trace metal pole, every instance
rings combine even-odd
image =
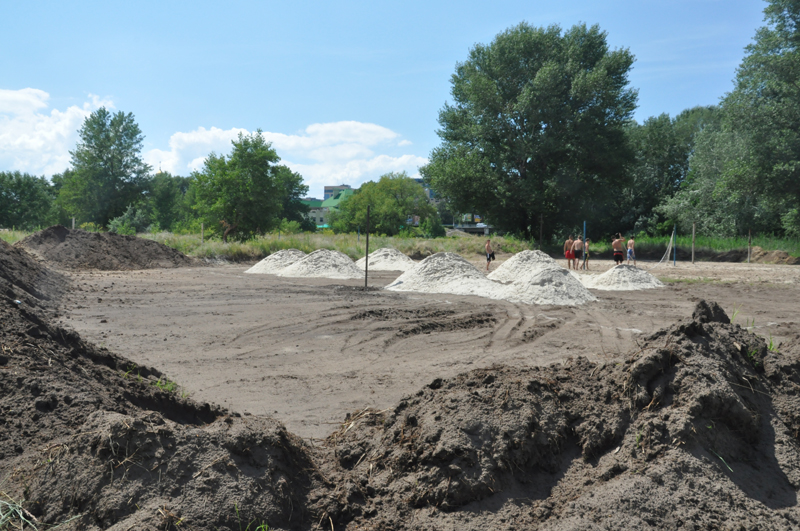
[[[751,247],[752,239],[751,230],[748,230],[748,255],[747,262],[749,265],[751,258]]]
[[[583,265],[582,269],[586,270],[586,223],[584,220],[583,227]]]
[[[204,242],[204,224],[205,223],[201,222],[201,244],[205,243]]]
[[[695,260],[695,232],[696,224],[697,223],[693,222],[692,233],[692,264],[694,264]]]
[[[368,204],[367,208],[366,227],[366,243],[365,266],[365,280],[364,289],[366,292],[368,285],[368,268],[369,246],[369,236],[370,220],[369,222],[370,214],[370,207]]]
[[[673,266],[676,266],[677,243],[676,238],[676,224],[674,225],[673,234]]]

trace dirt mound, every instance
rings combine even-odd
[[[22,249],[14,247],[0,239],[0,293],[4,293],[9,298],[33,306],[51,306],[63,293],[69,283],[66,277],[50,270],[45,266],[39,263],[30,255]]]
[[[800,258],[791,256],[787,252],[778,250],[768,251],[764,251],[761,247],[755,246],[751,249],[751,262],[765,263],[770,264],[782,264],[793,265],[800,264]],[[746,261],[746,255],[743,261]]]
[[[646,271],[637,267],[623,264],[615,266],[604,273],[596,276],[580,276],[580,279],[586,287],[599,290],[617,291],[634,290],[653,289],[663,287],[663,283]]]
[[[554,264],[545,264],[542,269],[520,272],[516,280],[503,289],[501,297],[512,302],[528,304],[574,306],[598,300],[570,271]]]
[[[274,274],[278,271],[287,267],[293,264],[307,256],[305,252],[295,249],[279,250],[265,258],[244,272],[254,274]]]
[[[313,480],[313,467],[304,444],[273,419],[229,415],[220,408],[182,398],[172,383],[154,369],[135,366],[129,361],[82,341],[76,333],[48,324],[39,313],[0,295],[0,488],[4,500],[24,500],[25,509],[42,524],[57,524],[73,518],[67,529],[175,529],[180,519],[187,529],[238,529],[259,518],[277,527],[311,527],[304,502]]]
[[[699,305],[692,320],[654,333],[626,362],[596,365],[578,357],[563,365],[525,369],[499,367],[474,371],[451,379],[435,381],[388,412],[363,411],[347,419],[327,443],[337,461],[324,463],[323,470],[336,488],[333,494],[316,502],[341,528],[354,529],[764,529],[797,529],[800,521],[796,495],[800,485],[800,399],[795,391],[800,383],[800,360],[769,351],[764,341],[728,321],[722,310],[713,303]]]
[[[369,255],[369,269],[379,271],[408,271],[417,264],[410,258],[396,249],[390,248],[382,248],[375,251]],[[364,269],[366,260],[362,258],[355,262],[359,268]]]
[[[502,282],[512,282],[518,279],[523,275],[529,275],[544,268],[551,267],[559,267],[554,259],[542,251],[531,251],[527,250],[516,254],[504,262],[494,271],[490,273],[487,277],[492,280]]]
[[[462,295],[474,295],[491,298],[498,298],[502,286],[487,279],[484,274],[462,257],[454,253],[445,252],[433,254],[405,273],[384,289],[394,291],[410,291],[432,293],[448,293]]]
[[[183,267],[197,265],[198,261],[187,256],[176,250],[154,241],[141,238],[110,233],[99,233],[68,229],[60,225],[56,225],[31,235],[15,244],[55,266],[67,269],[124,270]]]

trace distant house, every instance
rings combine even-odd
[[[334,195],[323,200],[312,198],[306,198],[301,201],[309,207],[308,217],[316,224],[318,228],[327,228],[329,225],[329,216],[331,212],[337,210],[341,201],[348,197],[352,196],[355,192],[351,187],[344,185],[341,187],[325,187],[326,195],[329,188],[339,188]]]
[[[352,190],[351,186],[342,184],[343,185],[331,186],[324,186],[324,195],[323,200],[334,198],[339,192],[346,190]]]

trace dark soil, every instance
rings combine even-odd
[[[51,270],[37,262],[32,256],[22,249],[14,247],[0,239],[0,292],[4,293],[10,300],[18,300],[22,303],[37,307],[51,307],[65,291],[69,283],[66,277]]]
[[[198,265],[198,261],[183,254],[176,250],[154,241],[131,236],[120,235],[112,233],[100,233],[69,229],[60,225],[56,225],[31,235],[14,244],[36,255],[55,267],[69,269],[125,270],[182,267]]]
[[[798,493],[800,479],[800,337],[785,343],[780,353],[769,349],[762,339],[732,323],[717,304],[700,301],[690,319],[649,336],[620,363],[594,364],[580,356],[549,367],[515,368],[500,366],[476,370],[448,379],[439,378],[387,411],[361,410],[349,416],[321,447],[310,447],[271,417],[241,415],[183,398],[164,375],[81,340],[77,333],[52,325],[35,305],[19,303],[0,293],[0,492],[22,504],[40,523],[55,524],[74,518],[62,529],[201,529],[240,530],[267,523],[271,529],[396,530],[429,529],[799,529]],[[0,256],[15,274],[5,273],[3,281],[29,294],[25,271],[31,257],[5,250]],[[358,318],[395,322],[398,333],[424,324],[406,311],[358,314]],[[492,314],[441,314],[427,321],[480,327]],[[38,284],[42,299],[51,296]]]

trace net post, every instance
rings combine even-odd
[[[364,289],[366,292],[368,285],[368,268],[369,246],[369,236],[370,214],[370,205],[367,206],[366,227],[366,241],[365,264],[365,278]]]
[[[750,228],[748,231],[748,254],[747,263],[749,264],[751,260],[751,252],[752,236]]]
[[[673,265],[675,268],[676,264],[677,245],[676,238],[676,223],[674,226],[672,240],[673,238]]]
[[[586,221],[584,221],[583,224],[583,264],[582,269],[585,270],[586,268]]]
[[[693,222],[692,229],[692,252],[691,259],[693,265],[695,262],[695,232],[696,224],[697,223]]]

